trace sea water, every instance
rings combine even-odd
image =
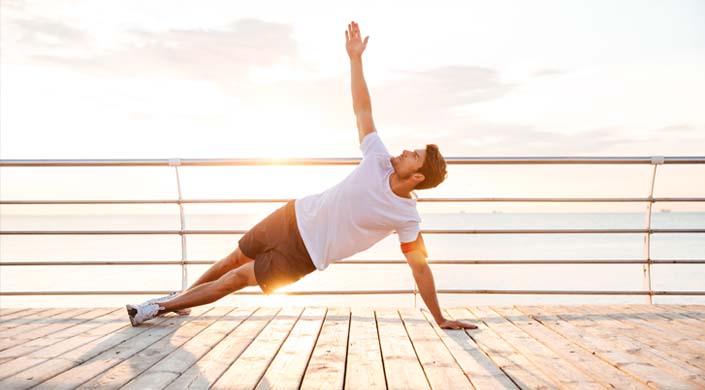
[[[590,234],[424,234],[430,260],[504,260],[645,259],[645,234]],[[437,289],[496,290],[643,290],[644,282],[642,264],[563,265],[559,264],[471,265],[431,265]],[[161,261],[182,259],[182,244],[180,235],[0,235],[0,261]],[[182,270],[180,265],[90,265],[82,266],[0,266],[0,288],[3,292],[20,291],[69,291],[180,290]],[[644,229],[646,221],[644,213],[455,213],[422,213],[422,229]],[[280,291],[408,290],[415,286],[408,265],[332,264],[324,272],[316,271]],[[1,215],[1,230],[175,230],[180,228],[180,215]],[[423,306],[422,297],[411,295],[342,294],[338,295],[286,296],[233,295],[224,298],[216,304],[231,305],[268,305]],[[482,304],[600,303],[646,303],[645,296],[438,294],[442,306]],[[89,296],[0,296],[1,307],[34,306],[112,306],[142,301],[155,295],[93,295]],[[705,264],[658,264],[651,267],[652,290],[705,291]],[[660,233],[651,235],[650,254],[651,259],[705,259],[705,233]],[[236,249],[240,234],[195,234],[186,236],[186,255],[188,260],[220,260]],[[185,229],[248,229],[266,214],[187,215]],[[651,219],[651,228],[705,228],[705,212],[655,212]],[[347,260],[404,260],[395,235],[391,235],[370,249]],[[705,303],[705,296],[655,296],[655,303]],[[208,265],[188,265],[187,272],[189,286],[207,269]],[[259,287],[248,287],[242,291],[259,292]],[[271,211],[281,205],[271,203]]]

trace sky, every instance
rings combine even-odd
[[[519,156],[705,156],[705,3],[701,1],[438,1],[430,2],[224,1],[33,1],[1,0],[0,9],[0,159],[359,157],[359,153],[350,89],[350,73],[344,34],[349,21],[358,21],[363,36],[371,36],[363,60],[376,126],[392,155],[436,142],[445,156],[462,157]],[[573,179],[589,188],[614,188],[629,185],[630,196],[647,196],[651,167],[623,168],[620,174],[595,168],[590,183],[572,167],[556,171],[556,180],[536,169],[537,180],[525,180],[522,193],[514,191],[526,172],[471,171],[433,195],[446,196],[539,196],[540,189],[561,189]],[[3,168],[0,195],[7,199],[39,198],[38,193],[71,197],[59,184],[80,184],[85,178],[57,180],[54,174],[37,174],[34,182],[27,180],[27,170]],[[705,196],[705,166],[662,167],[670,176],[658,179],[673,186],[671,193],[659,188],[663,196]],[[224,181],[217,173],[191,175],[197,188]],[[335,185],[336,173],[293,193],[297,195]],[[575,190],[583,196],[608,194],[602,190],[588,194]]]

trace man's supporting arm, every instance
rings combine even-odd
[[[445,320],[441,312],[437,296],[433,274],[428,264],[413,269],[413,276],[419,289],[419,292],[424,302],[433,316],[437,324],[442,324]]]
[[[426,260],[425,250],[419,248],[404,253],[408,263],[412,270],[413,276],[419,289],[420,294],[426,305],[434,318],[435,322],[442,328],[447,329],[474,329],[478,327],[475,325],[456,320],[449,320],[444,318],[441,311],[437,296],[433,274]]]

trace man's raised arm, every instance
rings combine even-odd
[[[346,49],[350,59],[351,69],[351,85],[353,101],[353,109],[356,116],[360,143],[365,136],[371,132],[376,131],[372,117],[371,108],[371,102],[367,86],[364,78],[362,66],[362,54],[366,47],[369,37],[365,38],[364,43],[361,39],[359,27],[354,21],[349,24],[346,33]]]

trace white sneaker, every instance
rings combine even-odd
[[[155,298],[145,301],[143,304],[157,303],[162,302],[173,299],[173,298],[179,294],[178,292],[173,292],[166,296]],[[182,316],[189,315],[191,311],[190,307],[185,309],[181,309],[174,312],[180,316]]]
[[[126,305],[127,312],[129,316],[131,323],[133,327],[156,317],[159,310],[164,308],[160,306],[156,303],[151,303],[147,304],[141,304],[137,305],[131,304]]]

